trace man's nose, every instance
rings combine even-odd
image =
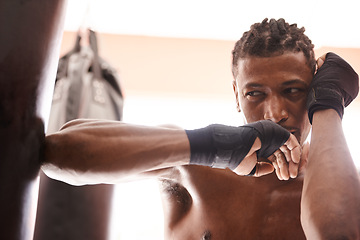
[[[284,99],[280,97],[276,96],[269,96],[269,98],[266,102],[264,108],[265,106],[264,113],[264,119],[266,120],[270,120],[276,123],[285,122],[288,118],[288,111],[285,105]]]

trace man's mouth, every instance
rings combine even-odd
[[[300,140],[299,137],[300,139],[299,129],[297,128],[292,127],[288,127],[284,126],[285,130],[286,129],[297,138],[298,142]]]

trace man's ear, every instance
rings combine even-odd
[[[236,80],[233,80],[232,82],[234,94],[235,94],[236,106],[237,111],[240,112],[241,112],[240,104],[239,100],[238,89]]]

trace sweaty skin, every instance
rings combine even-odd
[[[268,119],[279,124],[290,131],[298,140],[302,144],[305,142],[311,127],[306,114],[306,95],[308,87],[312,79],[311,70],[305,64],[305,58],[302,53],[290,53],[284,55],[268,58],[261,58],[253,57],[239,60],[238,69],[238,74],[233,84],[236,101],[248,122],[252,122],[264,119]],[[274,165],[277,174],[280,179],[289,179],[289,173],[283,168],[279,167],[287,163],[281,154],[275,151],[274,158]],[[298,169],[292,162],[290,168]]]
[[[221,171],[204,167],[183,166],[172,171],[178,177],[164,186],[177,186],[177,193],[170,191],[163,191],[163,196],[167,223],[168,223],[166,239],[202,239],[202,235],[206,230],[210,232],[213,239],[306,239],[300,223],[300,204],[303,182],[303,174],[297,178],[286,181],[280,181],[274,173],[260,178],[237,176],[230,171]],[[260,120],[268,119],[280,124],[294,134],[300,143],[304,143],[310,129],[310,124],[307,117],[305,105],[307,89],[312,79],[311,69],[305,64],[305,57],[300,53],[291,53],[269,58],[249,58],[239,61],[239,73],[234,86],[237,102],[249,123]],[[283,154],[279,156],[274,156],[276,165],[288,165]],[[280,172],[276,169],[276,174],[283,179],[289,179],[289,171]],[[176,201],[180,197],[186,201]]]
[[[235,239],[322,239],[343,239],[350,234],[353,239],[359,239],[360,213],[359,179],[345,144],[339,145],[333,139],[346,142],[341,134],[341,120],[333,109],[314,113],[314,118],[312,138],[316,146],[310,148],[309,156],[307,160],[307,148],[303,148],[301,163],[287,162],[286,151],[277,151],[268,159],[275,167],[274,173],[260,177],[240,176],[230,170],[215,169],[204,166],[189,165],[189,145],[184,131],[176,129],[171,131],[161,128],[155,129],[128,127],[121,131],[122,125],[115,122],[77,121],[70,123],[60,132],[47,137],[46,160],[43,169],[55,178],[64,179],[65,173],[69,179],[84,179],[90,183],[106,182],[111,183],[132,178],[157,178],[159,181],[165,217],[165,239],[181,240],[188,239]],[[238,69],[239,74],[233,84],[236,101],[245,116],[248,123],[260,120],[269,119],[288,129],[302,145],[309,134],[310,126],[305,105],[307,90],[313,76],[302,53],[287,53],[280,56],[261,58],[252,57],[239,60]],[[124,150],[120,143],[122,138],[133,141],[135,147]],[[121,161],[119,154],[129,153],[130,161],[119,165],[114,160]],[[306,174],[302,170],[294,179],[295,170],[302,167],[307,161]],[[321,137],[326,129],[334,129],[327,132],[326,138]],[[136,147],[139,142],[143,143],[141,151]],[[150,139],[145,138],[151,133],[157,136]],[[342,178],[349,167],[348,177]],[[258,145],[251,150],[260,149]],[[334,217],[341,213],[341,218]],[[323,121],[328,118],[333,121]],[[351,206],[350,212],[347,203]]]

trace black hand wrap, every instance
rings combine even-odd
[[[285,129],[279,125],[269,120],[264,120],[266,121],[261,121],[244,125],[244,127],[251,127],[257,130],[259,134],[258,135],[258,136],[261,141],[261,145],[262,143],[261,149],[258,150],[257,153],[258,158],[267,158],[271,155],[288,140],[290,136],[290,132]]]
[[[349,64],[343,59],[334,53],[329,52],[326,56],[324,63],[318,70],[313,79],[310,85],[307,101],[307,106],[310,123],[312,123],[313,114],[317,111],[331,108],[337,111],[340,117],[342,118],[344,113],[344,107],[348,106],[357,95],[359,90],[359,79],[357,74]]]
[[[191,130],[185,130],[190,143],[191,153],[190,164],[208,166],[216,168],[225,168],[227,167],[233,170],[237,167],[249,152],[257,136],[261,140],[262,146],[258,153],[258,157],[268,157],[287,141],[290,135],[288,131],[280,126],[268,120],[264,120],[238,127],[234,127],[215,124],[201,129]]]

